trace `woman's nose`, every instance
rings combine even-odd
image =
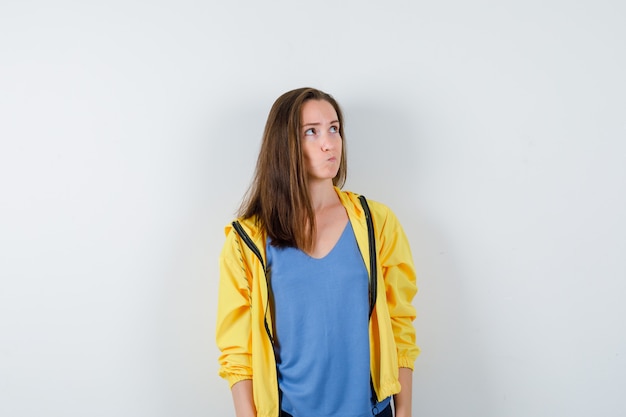
[[[328,151],[332,149],[335,145],[335,139],[332,135],[327,133],[323,136],[322,141],[322,150],[324,151]]]

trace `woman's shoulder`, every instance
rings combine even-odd
[[[383,203],[366,197],[367,203],[373,219],[374,227],[378,234],[384,235],[391,234],[395,234],[402,231],[402,225],[394,212],[390,207]],[[365,212],[358,198],[363,195],[348,191],[340,191],[340,196],[344,205],[349,212],[351,211],[355,218],[365,219]]]
[[[258,217],[254,216],[252,217],[246,217],[248,218],[240,217],[235,219],[230,223],[226,225],[224,230],[226,237],[233,233],[238,233],[235,229],[235,224],[237,224],[247,235],[253,239],[257,239],[261,234],[262,236],[264,230]]]
[[[343,204],[347,207],[351,206],[360,209],[362,208],[362,204],[359,197],[365,197],[367,204],[371,211],[374,216],[386,216],[390,214],[393,215],[392,210],[385,204],[376,200],[370,199],[365,195],[350,191],[343,190],[337,189],[337,191]]]

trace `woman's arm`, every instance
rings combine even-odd
[[[399,379],[401,386],[401,392],[393,396],[394,397],[395,417],[412,417],[412,370],[409,368],[399,368]]]
[[[393,333],[398,355],[398,367],[403,368],[413,368],[415,360],[419,353],[419,349],[416,344],[416,336],[413,321],[416,317],[416,311],[412,303],[414,297],[417,291],[415,269],[408,240],[400,224],[391,210],[380,210],[381,214],[376,220],[380,231],[377,239],[380,243],[379,258],[382,268],[382,272],[384,279],[387,303],[389,311]]]
[[[217,345],[221,352],[219,359],[220,368],[219,375],[228,380],[236,404],[245,402],[237,401],[240,397],[252,399],[252,355],[250,350],[251,344],[251,312],[249,271],[246,268],[241,255],[242,251],[241,245],[234,230],[230,228],[220,258],[220,280],[218,296],[218,306],[216,330],[216,339]],[[254,416],[255,414],[241,414],[237,411],[237,416]],[[249,388],[242,391],[242,388],[249,384]]]
[[[381,229],[378,239],[381,244],[380,257],[385,283],[387,301],[398,357],[400,392],[394,396],[395,417],[412,417],[412,379],[414,362],[419,353],[419,349],[415,342],[415,330],[412,323],[416,316],[416,312],[412,302],[417,291],[415,270],[408,240],[399,222],[393,213],[387,209],[382,217],[378,219]]]
[[[236,417],[256,417],[256,412],[254,404],[253,395],[252,380],[243,380],[234,384],[231,389],[235,409]]]

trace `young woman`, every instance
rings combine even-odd
[[[416,292],[414,267],[407,239],[394,214],[383,204],[359,199],[358,195],[340,190],[346,180],[346,159],[342,111],[332,96],[311,87],[286,92],[276,100],[268,116],[253,183],[241,207],[239,220],[226,227],[226,241],[220,257],[220,284],[216,338],[220,351],[220,375],[230,382],[237,417],[349,417],[392,416],[392,398],[396,417],[411,417],[412,368],[419,351],[415,343],[413,298]]]

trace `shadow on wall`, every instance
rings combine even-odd
[[[458,408],[455,415],[478,416],[491,415],[491,402],[488,358],[484,357],[483,341],[479,331],[480,325],[472,317],[473,308],[469,303],[468,289],[454,249],[449,246],[453,236],[446,236],[445,220],[436,214],[437,201],[431,199],[439,194],[429,192],[436,187],[437,178],[430,174],[427,161],[429,144],[434,138],[424,137],[418,103],[390,103],[380,102],[370,105],[346,102],[344,106],[348,157],[348,180],[344,188],[360,193],[386,204],[396,213],[410,241],[417,272],[419,292],[414,302],[418,312],[416,323],[418,344],[423,351],[416,363],[414,379],[414,401],[415,413],[433,416],[448,416],[453,409]],[[423,409],[424,405],[439,408]]]

